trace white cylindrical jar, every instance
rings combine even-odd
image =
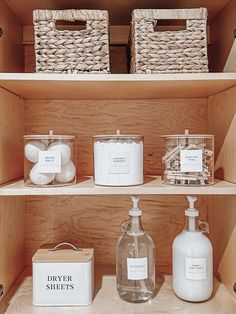
[[[118,130],[116,135],[102,135],[94,136],[94,180],[96,185],[111,186],[130,186],[143,184],[143,136],[137,135],[121,135]]]
[[[75,140],[75,136],[67,135],[54,135],[51,130],[49,135],[25,135],[24,138],[24,179],[25,185],[30,186],[46,187],[53,186],[62,186],[76,183],[76,163]]]

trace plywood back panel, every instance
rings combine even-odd
[[[65,197],[28,197],[26,204],[26,263],[30,265],[32,256],[41,244],[51,242],[62,242],[66,241],[77,243],[83,247],[95,247],[95,262],[106,264],[115,264],[115,246],[120,234],[120,225],[124,220],[128,218],[128,211],[131,206],[130,196],[97,196]],[[157,251],[157,273],[171,273],[171,249],[172,243],[176,235],[184,228],[185,222],[184,210],[187,206],[187,202],[186,197],[182,196],[142,196],[140,206],[143,210],[143,215],[142,220],[144,229],[153,239],[155,243]],[[207,219],[207,198],[199,197],[197,204],[202,219]]]
[[[93,145],[92,136],[99,134],[109,134],[114,133],[118,128],[122,133],[131,134],[143,134],[145,137],[145,174],[161,174],[162,139],[159,136],[166,134],[183,133],[185,129],[189,129],[190,133],[205,133],[207,130],[207,100],[201,98],[197,99],[179,99],[157,100],[137,100],[109,101],[105,100],[91,101],[68,100],[46,101],[30,100],[26,101],[26,134],[47,134],[49,130],[53,129],[55,134],[72,134],[77,135],[78,175],[93,175]]]
[[[0,72],[24,72],[24,57],[22,41],[22,32],[23,34],[22,26],[19,22],[14,14],[10,10],[4,1],[0,1],[0,27],[2,28],[3,34],[0,38]]]
[[[215,141],[216,163],[215,162],[216,175],[218,178],[226,180],[231,182],[236,183],[236,162],[235,164],[236,156],[236,87],[234,87],[225,91],[214,96],[209,98],[209,132],[215,134]]]
[[[226,63],[223,71],[226,72],[236,72],[236,39],[234,39],[230,52],[228,56],[227,61]]]
[[[24,267],[24,252],[25,214],[24,207],[25,205],[24,198],[16,197],[1,197],[0,200],[0,267],[0,284],[3,284],[4,288],[4,294],[0,297],[0,301],[6,294],[9,289],[13,283],[22,271]]]
[[[233,286],[236,281],[236,273],[235,269],[236,259],[236,252],[235,248],[236,238],[236,198],[233,196],[217,196],[211,199],[209,210],[209,220],[211,228],[211,238],[213,243],[214,249],[215,272],[231,294],[235,297],[235,293],[233,290]],[[216,176],[222,179],[236,183],[236,98],[236,87],[234,87],[209,98],[209,110],[208,114],[209,118],[209,131],[215,135],[216,169]]]
[[[210,35],[210,39],[212,43],[211,48],[210,46],[211,51],[210,56],[211,56],[210,61],[210,67],[211,71],[218,72],[223,71],[224,66],[229,55],[234,39],[233,32],[236,27],[236,18],[235,20],[236,12],[236,0],[231,0],[225,7],[214,19],[211,24],[210,31],[211,31]]]
[[[210,235],[213,244],[214,250],[215,271],[218,277],[223,283],[235,299],[236,298],[235,293],[233,290],[233,286],[236,282],[236,267],[235,269],[236,261],[236,196],[217,196],[213,198],[209,207],[209,221],[211,230]]]
[[[0,284],[4,284],[4,295],[6,294],[10,287],[24,268],[24,225],[25,221],[24,210],[24,198],[16,197],[1,197],[0,200]],[[17,96],[1,88],[0,89],[0,174],[0,185],[22,177],[23,173],[23,148],[24,122],[24,102]]]
[[[0,135],[1,133],[0,142],[0,184],[2,184],[23,177],[23,146],[24,124],[24,102],[17,96],[1,88],[0,89]]]

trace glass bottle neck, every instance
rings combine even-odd
[[[198,232],[199,230],[199,226],[198,217],[187,217],[186,220],[186,226],[185,230],[191,232]]]
[[[144,231],[142,227],[141,220],[141,216],[133,217],[132,215],[130,218],[130,229],[128,230],[128,234],[131,235],[139,235],[144,234]]]

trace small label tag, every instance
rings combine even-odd
[[[203,170],[202,154],[202,150],[181,150],[180,153],[180,171],[183,172],[202,172]]]
[[[205,280],[206,278],[206,258],[185,258],[185,263],[186,269],[185,267],[186,273],[186,279],[195,280]]]
[[[39,151],[39,160],[38,164],[39,168],[39,173],[60,173],[61,171],[61,152],[59,151]]]
[[[142,280],[148,278],[148,272],[147,261],[147,257],[142,257],[144,258],[127,258],[127,275],[129,280]]]
[[[109,174],[129,174],[130,172],[130,157],[128,152],[124,151],[125,152],[118,152],[120,153],[114,152],[110,152],[109,157]]]

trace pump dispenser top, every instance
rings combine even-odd
[[[195,217],[199,216],[199,211],[195,209],[197,208],[193,207],[195,206],[194,204],[197,199],[196,197],[191,196],[187,196],[187,197],[189,204],[189,208],[185,210],[185,215],[191,217]]]
[[[189,207],[185,210],[185,214],[188,218],[188,231],[193,232],[197,230],[198,228],[197,224],[196,219],[199,215],[199,211],[197,210],[196,209],[194,204],[197,199],[196,197],[191,196],[187,196],[188,201],[189,203]]]
[[[133,217],[137,217],[142,215],[142,210],[138,208],[138,206],[139,198],[136,196],[131,196],[132,203],[132,207],[129,211],[129,216]]]

